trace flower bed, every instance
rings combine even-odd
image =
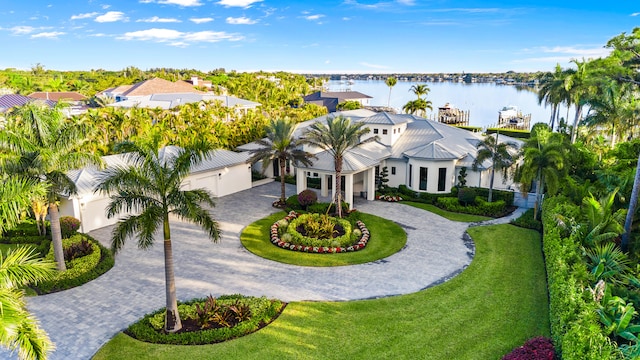
[[[390,202],[394,202],[403,201],[403,199],[401,196],[397,195],[380,195],[376,196],[376,199],[379,200]]]
[[[298,251],[310,253],[338,253],[358,251],[364,248],[367,244],[371,234],[362,221],[356,221],[357,230],[360,233],[357,241],[351,245],[347,246],[316,246],[297,244],[282,239],[280,235],[291,237],[289,233],[282,234],[281,229],[286,227],[299,216],[296,212],[292,211],[284,218],[271,226],[270,234],[271,242],[275,245],[281,248],[294,251]],[[350,237],[351,233],[344,236]]]

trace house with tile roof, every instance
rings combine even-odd
[[[145,80],[132,85],[122,85],[102,91],[101,94],[112,97],[117,101],[147,97],[156,94],[179,93],[193,93],[200,94],[205,93],[194,88],[194,85],[182,80],[175,82],[170,81],[159,78],[152,78],[154,79]]]
[[[330,113],[337,111],[338,104],[348,101],[358,101],[363,107],[368,106],[372,97],[356,91],[327,92],[317,91],[317,92],[304,96],[303,99],[305,103],[310,103],[326,107]]]
[[[251,188],[251,166],[248,162],[248,153],[241,153],[220,149],[212,151],[206,159],[197,166],[192,168],[189,175],[185,178],[182,184],[182,189],[204,189],[210,192],[214,197],[220,197]],[[105,211],[110,201],[108,194],[96,193],[94,189],[100,178],[101,170],[94,167],[88,167],[83,169],[73,170],[67,173],[77,187],[77,193],[73,195],[62,195],[59,207],[61,216],[73,216],[81,221],[81,231],[85,233],[98,228],[115,224],[121,217],[107,218]],[[101,157],[105,167],[129,166],[129,160],[126,154],[119,154]],[[168,146],[160,150],[160,161],[164,161],[166,156],[175,154],[179,148],[172,146]]]
[[[345,154],[342,174],[345,197],[345,201],[353,205],[353,196],[360,196],[370,200],[374,199],[376,187],[375,180],[376,175],[385,166],[388,170],[388,185],[394,187],[405,185],[416,192],[439,193],[449,193],[456,184],[458,175],[463,167],[467,168],[467,186],[488,187],[490,179],[491,161],[486,161],[479,165],[477,171],[471,169],[477,153],[477,144],[483,139],[483,135],[409,114],[379,113],[364,109],[333,113],[299,124],[293,136],[301,137],[309,126],[315,122],[326,122],[328,118],[343,115],[355,122],[363,122],[370,132],[361,138],[362,141],[377,135],[377,140],[368,142],[357,148],[351,149]],[[320,178],[322,196],[328,196],[329,190],[335,193],[335,189],[330,189],[334,182],[331,177],[335,174],[333,158],[328,151],[305,146],[304,150],[314,153],[317,157],[310,166],[298,166],[291,170],[296,173],[298,193],[307,188],[307,178]],[[516,189],[512,181],[502,182],[502,174],[497,171],[494,183],[494,189]],[[513,142],[521,146],[522,141],[501,135],[498,139],[502,142]],[[249,144],[238,148],[242,150],[249,151],[256,146]],[[266,172],[274,171],[276,164],[271,164]]]

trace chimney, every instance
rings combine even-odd
[[[192,76],[191,79],[193,86],[198,86],[199,78],[196,76]]]

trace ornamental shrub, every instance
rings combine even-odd
[[[331,246],[336,247],[346,247],[353,245],[352,234],[352,228],[351,224],[348,220],[331,217],[329,219],[331,225],[339,224],[344,230],[346,234],[333,238],[319,238],[302,235],[296,228],[301,225],[317,226],[319,232],[321,232],[323,225],[324,214],[303,214],[291,221],[287,231],[292,237],[290,241],[292,244],[316,247],[327,247]],[[335,241],[336,245],[332,245]]]
[[[529,209],[523,213],[520,217],[511,221],[511,224],[521,227],[536,230],[540,232],[542,231],[542,225],[541,221],[534,219],[534,209]]]
[[[298,200],[298,196],[297,194],[291,196],[286,199],[286,207],[287,211],[296,210],[301,210],[303,209]]]
[[[461,188],[458,192],[458,199],[459,203],[466,206],[469,205],[474,205],[477,194],[475,190],[471,188]]]
[[[106,272],[114,266],[114,259],[111,251],[103,246],[96,240],[85,234],[78,234],[68,239],[63,239],[63,249],[68,248],[73,244],[80,243],[84,240],[89,242],[93,249],[92,253],[86,256],[76,258],[70,261],[66,262],[67,271],[57,274],[54,279],[39,283],[35,286],[35,290],[40,294],[44,294],[69,289],[86,283],[98,277]],[[49,250],[45,258],[49,260],[54,260],[53,249],[49,244]]]
[[[515,349],[510,353],[504,356],[501,360],[556,360],[556,354],[553,344],[549,338],[543,337],[537,337],[529,340],[522,346]]]
[[[317,195],[315,191],[308,189],[306,189],[299,193],[297,197],[298,203],[305,209],[306,209],[311,205],[315,204],[317,201]]]
[[[64,216],[60,218],[60,224],[62,236],[63,240],[69,238],[74,235],[75,235],[80,227],[80,220],[77,219],[71,216]]]

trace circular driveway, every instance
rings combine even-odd
[[[177,294],[180,301],[205,296],[240,293],[246,295],[274,297],[285,301],[314,300],[338,301],[381,297],[415,292],[446,280],[463,270],[472,260],[474,250],[466,245],[463,236],[469,224],[450,221],[429,212],[405,205],[361,200],[356,201],[356,209],[398,222],[408,235],[406,248],[391,256],[372,263],[338,267],[302,267],[278,263],[258,257],[244,249],[239,240],[240,233],[245,226],[275,211],[270,205],[279,195],[279,183],[271,183],[218,199],[213,212],[223,231],[221,243],[212,243],[203,231],[191,224],[175,221],[171,223]],[[101,277],[80,287],[48,295],[28,298],[28,308],[40,321],[42,326],[56,344],[57,350],[51,354],[50,359],[88,359],[108,340],[144,315],[165,305],[164,270],[163,248],[160,240],[152,249],[144,251],[136,248],[136,241],[132,238],[116,257],[116,266]],[[109,247],[111,226],[90,232],[92,236]],[[286,194],[294,194],[295,188],[289,185]]]

